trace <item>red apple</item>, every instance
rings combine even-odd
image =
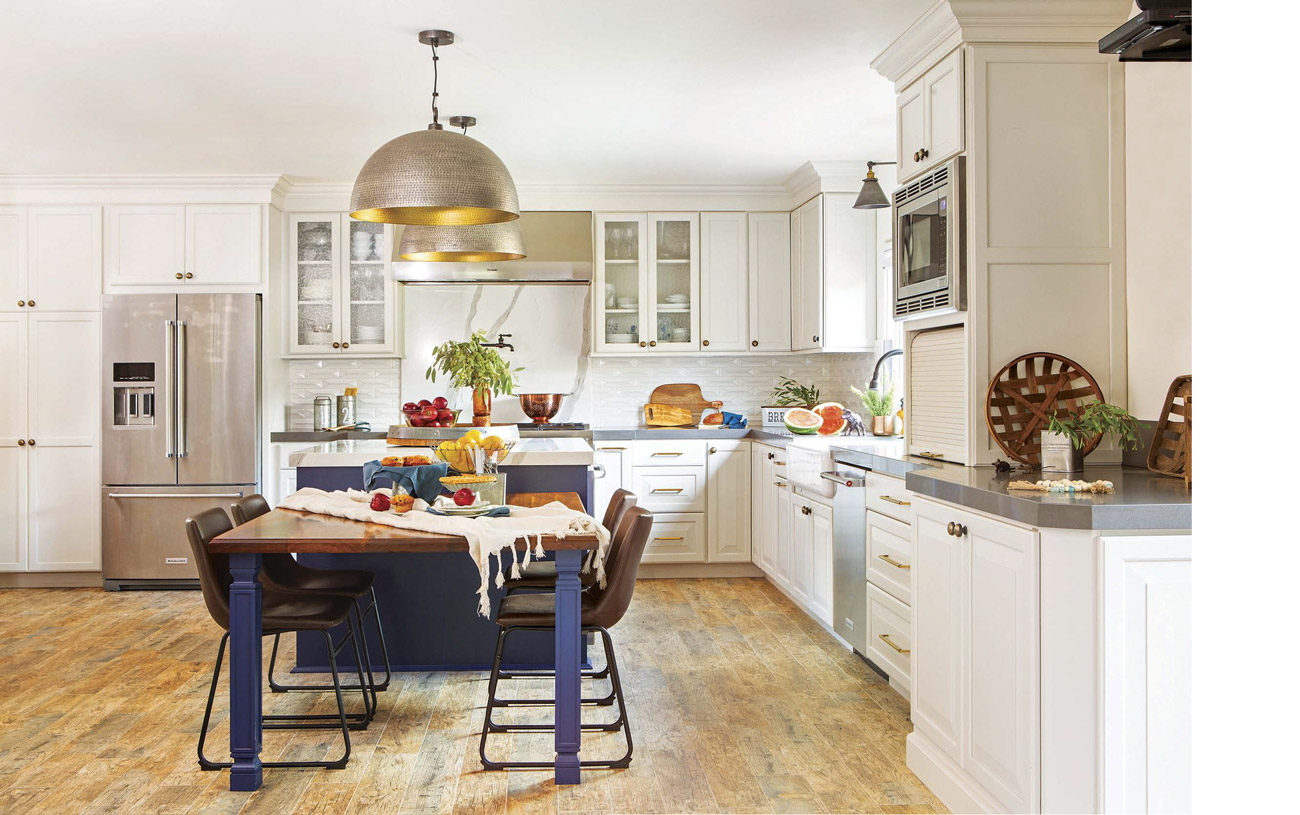
[[[419,406],[414,402],[408,402],[403,404],[402,409],[404,411],[414,411],[419,409]]]
[[[432,404],[429,400],[425,399],[420,399],[417,406],[424,407],[428,406]]]
[[[454,414],[451,410],[443,409],[439,409],[436,414],[439,421],[449,423],[454,419]]]
[[[432,401],[433,406],[442,411],[448,407],[448,401],[445,397],[439,396]]]
[[[382,493],[376,493],[372,498],[370,505],[370,509],[377,511],[386,511],[390,509],[391,503],[390,499]]]
[[[475,493],[471,490],[467,488],[461,488],[454,493],[453,498],[454,503],[458,506],[470,506],[475,502],[476,498]]]

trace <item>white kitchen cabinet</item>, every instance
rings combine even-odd
[[[25,445],[20,448],[15,441],[0,438],[0,571],[25,571],[27,567],[27,517],[28,453]]]
[[[645,328],[653,332],[649,340],[650,348],[665,351],[691,351],[700,349],[700,315],[699,216],[695,213],[649,213],[647,233],[649,251],[647,260],[648,274],[647,304],[649,312]]]
[[[779,449],[758,443],[751,443],[751,502],[750,517],[752,562],[769,575],[775,575],[778,567],[778,496],[780,491],[788,488],[775,462]]]
[[[748,214],[748,300],[749,350],[758,353],[791,351],[791,214],[782,212],[756,212]]]
[[[34,206],[30,207],[0,207],[0,305],[0,311],[26,313],[32,311],[99,311],[102,273],[102,215],[99,207]]]
[[[899,170],[899,181],[906,181],[961,152],[964,146],[964,91],[962,50],[952,52],[899,92],[897,99],[897,119]]]
[[[911,659],[912,679],[911,717],[914,727],[954,762],[960,763],[963,737],[963,620],[967,594],[963,572],[965,560],[964,542],[948,533],[947,524],[954,519],[950,510],[937,504],[917,502],[915,507],[912,598],[913,634]]]
[[[908,524],[869,510],[866,515],[867,580],[904,604],[910,604],[912,595],[911,578],[912,560],[912,530]]]
[[[594,506],[589,509],[589,513],[596,517],[602,517],[614,493],[620,489],[632,489],[629,441],[613,441],[603,442],[597,441],[594,448],[593,461],[599,468],[594,477]]]
[[[595,218],[596,246],[596,264],[593,297],[595,304],[595,346],[597,352],[623,352],[648,350],[651,337],[645,329],[649,312],[646,300],[646,238],[647,216],[643,213],[596,213]]]
[[[642,558],[641,563],[702,563],[706,557],[706,546],[704,516],[700,513],[655,513],[650,538]]]
[[[39,446],[29,450],[28,571],[99,571],[101,562],[101,503],[99,449],[91,446]]]
[[[743,351],[749,348],[749,302],[750,266],[748,258],[749,244],[747,232],[748,216],[743,212],[705,212],[700,214],[701,349],[707,351]]]
[[[704,465],[690,466],[633,466],[633,491],[638,495],[638,505],[654,512],[704,512],[706,508],[706,485],[707,473]]]
[[[596,213],[596,350],[605,352],[652,351],[694,351],[700,349],[699,213]]]
[[[751,560],[751,524],[750,443],[743,440],[717,440],[709,442],[707,466],[707,553],[709,562],[746,562]]]
[[[891,685],[910,698],[911,626],[911,607],[869,582],[866,594],[868,632],[864,656],[888,675]]]
[[[392,230],[387,225],[356,221],[345,215],[330,213],[302,214],[289,214],[289,253],[286,354],[290,356],[327,356],[338,355],[381,357],[400,355],[398,342],[397,293],[389,259]]]
[[[776,496],[776,547],[775,570],[768,574],[778,586],[788,591],[791,587],[794,555],[793,548],[793,517],[795,513],[795,503],[792,489],[782,478],[783,486],[779,487]]]
[[[297,490],[297,473],[296,468],[283,468],[278,471],[277,492],[277,496],[272,496],[273,506],[282,501]]]
[[[795,495],[793,499],[793,512],[791,516],[791,571],[789,588],[790,594],[817,618],[828,625],[832,620],[833,553],[832,544],[833,521],[831,508],[821,503]]]
[[[108,242],[105,263],[106,289],[145,287],[164,290],[177,287],[257,290],[263,281],[263,253],[262,207],[256,204],[211,204],[207,205],[110,205],[106,212]]]
[[[799,207],[791,217],[792,350],[872,351],[877,347],[875,265],[875,218],[869,211],[853,209],[854,195],[847,193],[821,193]]]

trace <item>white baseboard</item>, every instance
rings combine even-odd
[[[637,577],[653,579],[666,578],[720,578],[743,577],[764,577],[761,569],[751,563],[739,562],[741,563],[721,563],[641,564],[638,568]]]
[[[102,587],[103,581],[101,572],[9,572],[0,574],[0,588],[73,588]]]
[[[927,788],[933,793],[954,813],[994,813],[1004,811],[1001,807],[968,777],[950,757],[930,741],[923,733],[914,730],[906,737],[906,762],[908,767]]]

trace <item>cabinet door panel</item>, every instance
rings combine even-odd
[[[698,513],[655,513],[650,539],[642,557],[642,563],[703,563],[706,557],[706,546],[703,514]]]
[[[899,180],[904,181],[919,173],[925,165],[918,152],[925,146],[925,117],[923,91],[923,80],[918,80],[901,91],[897,98],[897,109]]]
[[[912,553],[911,528],[907,525],[872,511],[868,511],[866,524],[867,534],[867,579],[904,603],[911,603],[911,575]]]
[[[105,270],[108,286],[183,286],[183,275],[186,270],[185,241],[185,206],[177,206],[124,205],[107,207],[108,237]]]
[[[29,317],[24,314],[0,313],[0,359],[4,359],[7,370],[6,384],[0,390],[0,446],[17,445],[19,440],[28,438],[28,347]]]
[[[97,444],[100,433],[100,319],[97,313],[68,313],[48,314],[37,312],[27,316],[30,321],[28,343],[29,355],[28,434],[42,446],[91,446]],[[98,501],[98,483],[94,497]]]
[[[804,605],[809,605],[813,586],[813,523],[811,504],[792,495],[790,593]]]
[[[961,761],[962,691],[962,627],[965,596],[963,573],[964,550],[960,539],[949,535],[946,529],[947,522],[957,520],[957,514],[932,503],[918,501],[914,526],[913,600],[912,691],[912,719],[917,730],[922,732],[955,761]]]
[[[593,480],[594,485],[593,506],[589,511],[594,517],[601,518],[613,495],[617,490],[625,487],[623,480],[623,461],[627,450],[617,450],[598,446],[594,453],[593,462],[602,468],[602,472],[597,472]]]
[[[1029,812],[1037,810],[1038,770],[1038,696],[1037,571],[1036,532],[967,514],[962,521],[968,530],[964,540],[969,552],[969,627],[966,650],[969,674],[966,700],[967,736],[963,766],[1011,812]]]
[[[340,299],[342,303],[344,353],[359,354],[392,353],[396,347],[394,333],[395,311],[395,285],[388,260],[391,229],[382,224],[355,221],[345,216],[341,220],[344,228],[342,252],[343,257]]]
[[[712,442],[707,462],[707,506],[708,558],[710,562],[747,562],[751,559],[750,513],[750,468],[749,443],[744,441]]]
[[[259,205],[203,205],[186,207],[186,237],[187,271],[194,276],[186,281],[198,285],[256,285],[262,282],[261,242],[261,213]]]
[[[0,312],[19,311],[25,313],[27,294],[27,219],[25,207],[0,207]],[[18,306],[20,299],[25,305]]]
[[[647,296],[648,317],[641,331],[642,339],[647,339],[651,347],[664,351],[691,351],[700,349],[700,281],[698,215],[693,213],[650,213],[647,232],[649,251],[647,261],[649,286]]]
[[[28,538],[27,531],[27,497],[29,449],[0,438],[0,571],[25,571],[27,567]]]
[[[647,351],[654,332],[645,323],[650,313],[646,263],[647,217],[644,213],[597,213],[595,217],[596,246],[595,313],[595,347],[597,351],[622,352]]]
[[[820,195],[800,207],[800,246],[799,277],[796,282],[799,292],[795,334],[793,344],[794,350],[806,350],[820,348],[823,323],[823,240],[823,201]]]
[[[749,350],[759,353],[791,350],[791,222],[789,213],[748,213],[749,314]]]
[[[335,215],[294,215],[289,216],[290,255],[288,271],[288,354],[337,354],[332,344],[341,343],[341,325],[338,278],[340,237],[339,220]]]
[[[936,164],[961,151],[963,146],[964,99],[962,77],[962,54],[959,49],[930,69],[923,78],[927,127],[926,146],[929,154],[921,164],[928,166]]]
[[[28,299],[36,302],[36,308],[49,311],[97,311],[100,307],[102,276],[102,214],[99,207],[32,207],[28,215]]]
[[[858,351],[871,349],[876,339],[876,297],[874,253],[875,245],[875,212],[852,208],[856,195],[844,193],[824,193],[822,268],[820,291],[822,298],[822,317],[815,347],[836,351]]]
[[[99,453],[95,447],[69,447],[39,446],[29,452],[29,569],[33,571],[96,571],[100,569],[101,511]]]
[[[701,349],[708,351],[738,351],[747,349],[751,331],[748,326],[749,312],[749,247],[746,212],[728,212],[724,213],[700,213],[701,270]]]
[[[809,552],[811,561],[810,576],[809,606],[817,617],[828,625],[832,624],[833,586],[833,514],[830,508],[817,504],[810,504],[811,512],[810,519]]]
[[[788,589],[791,582],[792,558],[792,518],[794,505],[791,487],[786,486],[778,488],[776,506],[776,549],[775,570],[771,573],[778,585]]]

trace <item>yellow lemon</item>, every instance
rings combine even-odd
[[[500,437],[495,435],[491,435],[482,440],[482,446],[487,450],[493,451],[502,449],[504,446],[504,440]]]
[[[461,441],[468,443],[472,442],[476,444],[482,441],[482,435],[480,431],[476,430],[470,430],[462,437]]]

